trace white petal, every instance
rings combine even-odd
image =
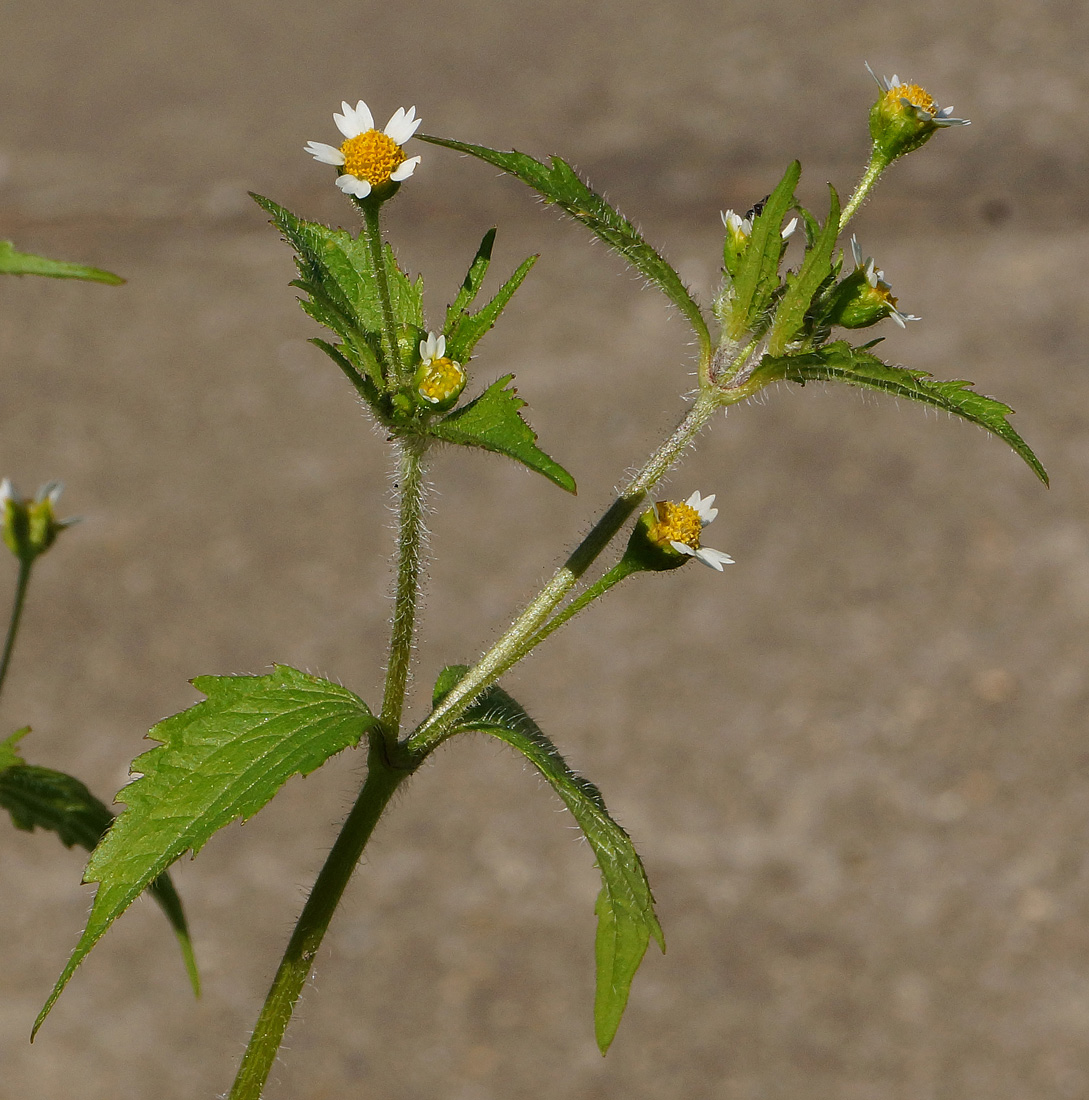
[[[445,335],[437,335],[436,344],[436,357],[441,358],[445,357],[446,345]]]
[[[697,511],[702,525],[705,526],[714,520],[718,513],[718,509],[712,506],[715,499],[715,494],[711,494],[706,497],[701,497],[700,491],[695,491],[685,503]]]
[[[342,108],[343,114],[333,114],[334,122],[347,139],[353,137],[374,128],[373,117],[365,102],[360,99],[354,109],[346,102],[342,102]]]
[[[361,199],[365,198],[371,193],[372,187],[369,181],[359,179],[349,174],[341,174],[336,181],[336,186],[345,193]]]
[[[696,556],[698,552],[685,543],[679,541],[671,540],[670,545],[675,551],[690,556]]]
[[[862,267],[863,265],[861,249],[854,234],[852,235],[851,242],[851,248],[856,267]]]
[[[795,216],[781,232],[781,238],[784,240],[788,239],[794,232],[798,223],[798,218]]]
[[[730,564],[734,563],[732,558],[721,552],[710,548],[702,547],[695,552],[695,557],[704,564],[716,570],[721,572],[724,564]]]
[[[0,508],[9,500],[14,499],[16,494],[12,483],[9,478],[5,477],[0,483]]]
[[[416,156],[408,159],[401,163],[391,174],[390,178],[396,182],[400,182],[410,177],[421,160],[421,156]]]
[[[420,347],[421,358],[425,363],[433,361],[436,358],[441,358],[442,353],[437,351],[441,339],[444,346],[444,338],[436,336],[433,332],[429,332],[427,338],[421,342]]]
[[[406,112],[403,108],[399,108],[390,119],[385,128],[384,132],[398,145],[404,145],[414,134],[423,121],[414,117],[415,109],[414,105]]]
[[[311,141],[307,143],[304,151],[311,155],[314,159],[320,162],[337,166],[342,166],[345,162],[344,156],[339,149],[323,143]]]

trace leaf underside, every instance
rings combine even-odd
[[[888,365],[863,348],[851,348],[845,341],[837,341],[814,351],[794,356],[765,357],[750,380],[757,388],[779,378],[803,384],[809,381],[834,381],[877,390],[933,406],[977,424],[1002,439],[1022,458],[1045,485],[1050,483],[1046,471],[1031,449],[1007,421],[1013,410],[1002,402],[972,390],[970,382],[961,380],[939,381],[923,371]]]
[[[631,984],[652,936],[664,952],[664,936],[654,911],[653,897],[643,865],[626,831],[610,817],[597,786],[573,772],[554,745],[518,703],[500,687],[493,685],[485,690],[464,712],[457,731],[476,731],[495,736],[521,752],[548,781],[575,818],[595,854],[602,879],[602,889],[595,906],[598,922],[595,944],[596,967],[595,1032],[599,1048],[604,1055],[615,1036],[628,999]],[[449,666],[441,673],[435,688],[434,701],[437,705],[466,673],[466,666]]]
[[[214,833],[234,820],[246,820],[264,806],[293,774],[308,775],[337,752],[356,745],[377,720],[361,700],[345,688],[278,664],[270,675],[258,676],[203,676],[191,682],[207,699],[155,725],[148,736],[161,744],[133,760],[132,772],[139,777],[121,790],[120,797],[127,804],[92,855],[83,881],[99,883],[85,931],[35,1023],[36,1032],[80,962],[136,896],[188,850],[196,854]]]
[[[587,186],[565,160],[555,156],[546,164],[518,151],[500,151],[473,144],[418,133],[416,138],[477,157],[516,177],[536,191],[548,202],[558,206],[589,229],[663,292],[687,319],[698,339],[704,356],[710,356],[711,338],[700,309],[678,274],[659,253],[646,242],[637,229],[602,197]]]

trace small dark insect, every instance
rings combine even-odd
[[[750,222],[761,214],[770,196],[770,193],[752,206],[747,212],[745,216]]]

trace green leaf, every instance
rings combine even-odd
[[[477,157],[515,176],[584,225],[623,257],[655,285],[675,304],[691,325],[699,341],[703,357],[711,355],[711,339],[701,311],[675,270],[646,242],[633,225],[600,196],[581,181],[568,163],[558,157],[550,157],[548,165],[517,151],[504,152],[477,145],[417,133],[419,139]]]
[[[76,778],[55,770],[23,763],[13,749],[8,756],[3,749],[11,748],[19,737],[30,731],[28,727],[0,744],[0,806],[8,811],[15,828],[30,832],[37,828],[55,832],[65,847],[79,846],[92,851],[114,819],[114,813]],[[200,996],[200,981],[184,910],[168,874],[164,873],[149,884],[148,890],[164,911],[177,937],[187,972],[195,994]]]
[[[381,338],[384,326],[377,274],[370,249],[362,235],[354,237],[346,231],[303,220],[270,199],[251,193],[255,201],[271,215],[272,222],[296,251],[300,279],[293,283],[310,295],[311,302],[304,306],[307,312],[349,342],[365,343],[364,335]],[[407,365],[418,355],[418,344],[424,329],[422,298],[423,288],[422,277],[413,282],[399,269],[392,249],[387,243],[382,250],[382,260],[389,286],[401,358]]]
[[[1002,402],[972,390],[970,382],[962,380],[938,381],[926,372],[886,364],[863,348],[852,348],[844,341],[838,341],[808,353],[781,357],[765,356],[745,388],[753,392],[773,381],[783,379],[804,385],[808,381],[836,381],[881,391],[937,407],[981,426],[1005,441],[1022,458],[1045,485],[1049,483],[1048,475],[1034,453],[1007,421],[1013,410]]]
[[[458,293],[448,309],[443,330],[448,333],[476,298],[489,267],[497,230],[494,226],[485,233]]]
[[[535,254],[527,258],[501,287],[494,297],[475,315],[462,310],[451,325],[450,318],[453,306],[447,316],[447,354],[454,360],[463,364],[467,362],[475,345],[493,325],[538,258]]]
[[[18,252],[10,241],[0,240],[0,273],[23,275],[28,274],[58,278],[71,278],[117,285],[125,283],[125,279],[111,272],[88,266],[70,262],[53,260],[38,255]]]
[[[786,277],[786,290],[776,312],[768,347],[769,353],[774,356],[781,355],[788,343],[796,337],[803,327],[805,316],[814,297],[831,272],[832,256],[839,233],[840,203],[835,189],[829,184],[830,198],[829,215],[823,227],[806,254],[798,274],[788,273]]]
[[[293,774],[307,775],[344,748],[356,745],[377,720],[362,701],[347,689],[278,664],[272,674],[261,676],[203,676],[192,682],[208,699],[155,725],[148,736],[162,744],[133,760],[134,781],[122,789],[120,799],[128,804],[92,855],[83,881],[99,883],[85,931],[35,1023],[36,1032],[80,962],[137,895],[189,849],[195,855],[214,833],[236,819],[246,820],[263,807]]]
[[[343,353],[347,344],[333,345],[319,338],[313,338],[307,341],[325,352],[342,371],[362,397],[375,407],[379,407],[382,397],[374,384],[370,370],[364,373]],[[377,361],[372,358],[370,361],[377,370]]]
[[[31,730],[31,726],[26,726],[16,731],[7,738],[0,742],[0,768],[5,768],[14,765],[20,765],[25,763],[16,746]]]
[[[781,235],[783,217],[794,204],[794,190],[800,177],[801,168],[799,161],[794,161],[765,203],[761,213],[754,218],[752,234],[734,281],[734,298],[729,327],[729,336],[736,340],[747,330],[759,324],[761,316],[771,303],[774,294],[780,286],[779,267],[784,247]]]
[[[562,488],[572,493],[576,492],[575,480],[567,471],[536,446],[537,436],[522,418],[519,410],[526,405],[514,388],[505,388],[514,375],[506,375],[498,380],[473,401],[427,426],[427,432],[445,442],[480,448],[509,456],[547,477]]]
[[[566,763],[554,745],[518,703],[500,687],[493,685],[480,694],[459,719],[458,730],[483,732],[503,740],[521,752],[549,782],[576,819],[595,854],[603,885],[595,907],[598,923],[595,946],[596,963],[595,1032],[599,1047],[604,1055],[615,1036],[628,999],[631,984],[652,936],[664,953],[665,939],[654,911],[653,898],[643,865],[627,833],[610,817],[598,787],[575,773]],[[438,676],[433,703],[437,705],[466,673],[467,666],[449,666]]]

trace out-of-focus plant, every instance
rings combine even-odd
[[[114,819],[114,813],[78,779],[66,773],[25,762],[18,745],[31,729],[25,725],[0,742],[0,808],[7,810],[15,828],[31,832],[37,828],[55,832],[66,848],[78,845],[92,852]],[[59,482],[45,483],[33,498],[21,497],[8,477],[0,481],[0,535],[17,562],[17,577],[0,663],[0,693],[7,680],[35,562],[53,546],[60,532],[80,521],[76,518],[58,519],[54,510],[63,488]],[[115,286],[126,282],[120,276],[98,268],[17,251],[10,241],[0,241],[0,274],[34,275],[99,282]],[[182,905],[167,873],[163,873],[146,886],[165,912],[177,936],[194,990],[199,994],[199,979]]]

